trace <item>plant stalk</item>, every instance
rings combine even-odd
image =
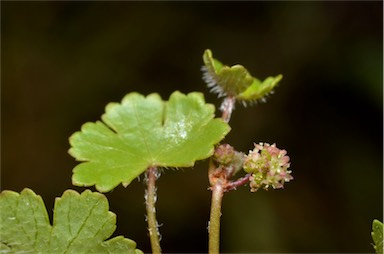
[[[215,175],[215,168],[211,158],[209,168],[209,180],[211,185],[212,195],[210,218],[208,229],[209,237],[209,254],[219,254],[220,244],[220,225],[221,211],[221,207],[223,196],[225,190],[223,184],[223,180],[219,175]],[[228,123],[231,117],[231,115],[234,109],[236,98],[229,96],[225,97],[219,109],[222,111],[222,119]]]
[[[234,97],[227,96],[229,97],[225,97],[220,107],[220,109],[222,112],[222,119],[226,122],[228,123],[231,117],[231,115],[234,109],[236,100]]]
[[[152,252],[154,254],[161,254],[161,250],[159,236],[160,234],[158,228],[158,224],[156,218],[156,210],[155,206],[156,200],[156,181],[158,177],[159,173],[156,167],[151,167],[146,170],[147,184],[147,188],[145,197],[146,201],[146,208],[147,214],[148,228],[151,246]]]
[[[252,174],[250,173],[249,173],[244,176],[245,177],[240,178],[235,181],[232,181],[228,183],[225,187],[225,192],[232,190],[236,190],[237,187],[247,184],[250,180],[249,179]]]
[[[208,226],[209,236],[209,254],[219,254],[220,242],[220,227],[221,207],[224,190],[223,186],[222,185],[221,179],[220,179],[211,187],[212,193],[211,210],[210,215],[209,228]]]

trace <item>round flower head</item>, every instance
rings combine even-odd
[[[276,144],[270,145],[267,143],[258,143],[260,144],[255,144],[255,148],[249,152],[249,154],[244,157],[243,169],[248,173],[253,173],[250,177],[250,186],[252,192],[256,191],[260,188],[267,190],[271,187],[275,189],[283,188],[285,182],[288,182],[294,178],[291,175],[291,171],[287,169],[290,167],[289,157],[285,154],[287,154],[286,150],[283,150],[276,147]]]

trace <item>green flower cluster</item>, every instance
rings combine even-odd
[[[294,178],[291,175],[291,171],[287,170],[290,166],[289,162],[290,158],[285,154],[287,154],[286,150],[282,150],[276,147],[276,144],[270,145],[267,143],[258,143],[260,144],[255,144],[255,148],[249,152],[249,154],[245,156],[243,163],[244,170],[248,173],[253,173],[250,177],[250,183],[251,191],[254,192],[261,188],[267,190],[271,187],[275,189],[283,188],[285,182],[288,182]]]

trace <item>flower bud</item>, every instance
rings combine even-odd
[[[255,144],[255,148],[249,152],[249,154],[244,157],[243,169],[248,173],[252,173],[249,179],[250,183],[251,191],[254,192],[261,188],[267,190],[271,187],[275,189],[283,188],[285,182],[288,182],[294,178],[291,175],[291,171],[287,169],[290,167],[289,157],[285,154],[287,154],[286,150],[282,150],[276,147],[276,144],[270,145],[267,143],[258,143],[260,144]]]
[[[228,144],[223,144],[219,146],[218,146],[215,151],[214,154],[214,158],[218,163],[223,165],[227,165],[231,163],[235,156],[235,151],[233,147]]]

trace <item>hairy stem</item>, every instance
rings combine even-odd
[[[225,190],[224,186],[226,182],[227,172],[221,170],[216,172],[215,167],[211,158],[209,169],[209,180],[211,185],[212,195],[210,218],[208,230],[209,230],[209,254],[219,254],[220,244],[220,227],[221,207],[223,195]],[[232,113],[235,105],[236,99],[233,97],[227,96],[229,97],[225,97],[220,107],[222,114],[222,118],[225,122],[229,122]]]
[[[156,210],[155,206],[156,200],[156,181],[159,175],[159,173],[156,167],[151,167],[146,170],[147,188],[145,197],[146,199],[146,208],[147,214],[148,228],[151,246],[153,254],[160,254],[161,250],[159,236],[158,224],[156,218]]]
[[[222,112],[222,118],[225,122],[229,122],[230,118],[235,106],[235,101],[237,100],[233,97],[227,96],[229,97],[225,97],[220,107],[220,109]]]
[[[220,227],[221,207],[224,190],[221,180],[219,180],[211,187],[212,193],[211,210],[208,231],[209,229],[209,254],[219,254],[220,240]]]

